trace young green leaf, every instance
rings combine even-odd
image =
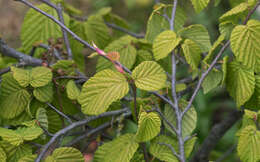
[[[182,135],[185,137],[191,134],[196,127],[197,121],[197,114],[195,108],[192,106],[186,114],[184,115],[182,123]],[[167,118],[169,122],[176,126],[176,117],[175,113],[172,108],[168,105],[165,106],[164,114],[166,118]],[[188,102],[184,100],[180,100],[179,102],[179,106],[182,110],[187,106]],[[165,127],[174,134],[176,133],[165,123]]]
[[[68,98],[70,98],[72,100],[76,100],[80,94],[80,91],[73,80],[71,80],[67,83],[66,88],[66,90]]]
[[[22,139],[26,141],[30,141],[35,139],[39,137],[43,132],[43,130],[39,127],[31,127],[26,128],[19,128],[15,131],[22,137]]]
[[[26,87],[29,85],[30,81],[30,71],[28,70],[20,69],[22,68],[11,67],[11,70],[13,74],[14,79],[21,85],[19,86]]]
[[[50,83],[46,85],[41,87],[38,87],[33,90],[33,94],[37,100],[41,101],[42,102],[52,102],[53,98],[53,85],[54,84]]]
[[[232,30],[234,29],[237,24],[232,23],[234,22],[228,21],[226,21],[219,24],[219,30],[222,36],[223,35],[224,35],[226,40],[229,40],[231,35]]]
[[[198,66],[200,62],[201,58],[201,50],[199,46],[193,41],[189,39],[186,39],[182,45],[181,45],[185,58],[187,62],[195,72],[196,71],[198,70]]]
[[[229,57],[227,56],[226,55],[223,59],[222,70],[223,76],[222,83],[220,84],[224,85],[226,81],[227,75],[227,74],[228,68],[227,70],[228,66],[227,68],[228,64]]]
[[[6,141],[15,146],[18,146],[23,143],[23,139],[20,134],[19,135],[16,131],[9,129],[0,127],[0,135],[3,140]]]
[[[97,148],[99,149],[95,152],[94,158],[94,161],[99,162],[130,162],[130,161],[137,149],[138,149],[139,145],[135,140],[135,135],[133,134],[126,134],[121,136],[120,136],[110,142],[108,142]]]
[[[33,87],[41,87],[47,85],[50,81],[51,83],[52,77],[52,73],[50,69],[45,67],[36,67],[31,70],[31,78],[30,85]]]
[[[40,41],[46,44],[49,38],[57,38],[62,37],[62,32],[60,27],[51,20],[45,16],[38,12],[33,9],[30,9],[26,14],[26,15],[23,22],[21,32],[21,36],[22,46],[25,51],[25,53],[29,53],[35,43]],[[47,13],[54,16],[54,17],[58,19],[58,16],[56,10],[44,4],[42,4],[37,6],[38,8]],[[69,22],[69,16],[65,14],[64,15],[65,25],[68,26]]]
[[[254,93],[250,99],[245,105],[246,108],[252,109],[259,110],[260,104],[260,77],[259,75],[255,75],[255,89]]]
[[[14,79],[11,73],[6,73],[8,74],[3,75],[1,85],[0,105],[0,111],[1,111],[0,115],[5,119],[11,119],[20,115],[25,109],[28,105],[30,101],[31,97],[27,90],[20,86],[18,82]]]
[[[253,95],[255,87],[255,82],[254,71],[250,69],[247,68],[239,63],[239,62],[234,61],[230,63],[229,63],[227,67],[227,80],[226,86],[227,84],[227,89],[230,94],[235,100],[236,102],[238,107],[239,107],[249,100],[252,95]]]
[[[251,126],[249,126],[245,128],[240,132],[238,142],[237,151],[240,158],[243,162],[256,162],[260,160],[259,152],[260,148],[260,131],[258,131],[255,127]]]
[[[251,20],[249,21],[248,21],[247,25],[240,25],[236,26],[232,32],[230,40],[231,42],[231,48],[238,61],[242,62],[241,63],[249,68],[255,69],[256,72],[260,72],[260,46],[259,48],[260,40],[260,21],[255,20]]]
[[[42,127],[46,130],[48,130],[48,120],[47,113],[46,109],[42,108],[39,108],[36,113],[36,119],[39,123],[41,127]]]
[[[168,5],[160,4],[160,6],[154,10],[150,16],[148,21],[147,24],[147,30],[145,38],[149,43],[153,43],[154,39],[158,36],[157,35],[166,30],[170,30],[170,26],[168,20],[162,15],[167,14],[169,18],[170,16],[171,18],[172,8],[173,8],[172,5]],[[174,25],[175,31],[179,31],[183,26],[187,18],[186,14],[181,7],[177,7],[175,19],[175,23]]]
[[[83,85],[81,93],[79,97],[78,98],[79,103],[82,105],[82,112],[86,114],[96,115],[105,112],[108,108],[111,103],[123,97],[127,94],[129,90],[129,86],[125,76],[118,72],[113,71],[109,69],[99,72],[91,78]]]
[[[84,162],[84,159],[80,151],[74,148],[70,147],[61,147],[56,149],[55,149],[51,156],[47,157],[47,158],[46,161],[47,162],[54,162],[52,161],[59,162]],[[47,160],[47,159],[51,159],[54,161],[48,160]]]
[[[211,44],[209,35],[207,30],[204,26],[199,24],[195,24],[187,27],[179,31],[178,34],[179,35],[183,38],[192,40],[200,46],[202,52],[206,52],[210,50],[211,48]]]
[[[236,22],[238,18],[239,18],[246,13],[247,10],[248,12],[248,3],[242,3],[238,5],[227,12],[218,19],[222,22],[227,21],[229,21]]]
[[[209,0],[191,0],[192,3],[194,7],[196,12],[198,13],[202,11],[206,6],[207,8],[207,6],[209,2]]]
[[[217,70],[215,71],[212,70],[207,76],[202,84],[204,94],[208,93],[209,92],[218,86],[221,82],[223,78],[222,72]]]
[[[176,33],[170,30],[167,30],[161,33],[156,37],[154,41],[153,48],[154,58],[157,60],[163,59],[163,58],[167,57],[170,52],[177,47],[181,40],[176,34]]]
[[[138,122],[138,128],[136,136],[136,140],[139,142],[144,142],[148,141],[156,136],[160,131],[161,125],[161,121],[159,115],[153,112],[150,113],[142,112],[141,111],[140,116]]]
[[[0,146],[0,161],[2,162],[6,162],[7,156],[6,158],[6,154],[2,148]]]
[[[33,155],[27,155],[23,157],[21,159],[20,158],[18,162],[34,162],[37,157],[37,155],[35,154],[31,154]]]
[[[166,81],[167,77],[164,70],[155,62],[151,61],[144,61],[136,67],[133,71],[132,76],[135,82],[135,84],[137,87],[138,88],[143,89],[141,90],[153,91],[159,90],[166,86]]]

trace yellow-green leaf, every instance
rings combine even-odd
[[[230,21],[231,20],[233,22],[237,20],[239,18],[244,14],[245,14],[246,11],[248,11],[248,3],[242,3],[238,5],[230,10],[220,17],[220,21],[222,22],[226,21]]]
[[[32,87],[41,87],[47,85],[50,81],[51,83],[52,77],[52,73],[50,69],[45,67],[35,67],[37,68],[33,68],[31,72],[31,79],[30,83]]]
[[[187,62],[191,67],[192,69],[196,71],[198,70],[198,66],[200,62],[201,58],[201,50],[199,46],[193,41],[189,39],[186,39],[182,45],[181,45],[185,58]]]
[[[33,155],[27,155],[23,157],[21,159],[20,158],[18,162],[34,162],[37,157],[37,155],[35,154],[31,154]]]
[[[260,104],[260,75],[255,75],[255,89],[254,93],[250,99],[245,105],[245,107],[250,109],[259,110]]]
[[[209,35],[207,30],[204,26],[199,24],[195,24],[187,27],[179,31],[178,34],[179,35],[183,38],[189,39],[193,41],[199,45],[202,51],[202,52],[206,52],[210,50],[211,48],[211,44]]]
[[[15,131],[10,129],[0,127],[0,135],[4,141],[7,141],[11,144],[15,146],[18,146],[23,143],[23,139],[22,136]]]
[[[70,80],[67,84],[66,86],[66,90],[68,98],[70,98],[72,100],[76,100],[80,94],[80,92],[79,88],[78,88],[73,80]]]
[[[29,53],[35,43],[40,41],[46,44],[49,38],[57,38],[62,37],[62,34],[61,27],[54,22],[52,20],[38,12],[33,9],[30,9],[26,14],[26,15],[23,22],[21,32],[21,39],[23,48],[25,51],[25,53]],[[54,17],[58,19],[58,16],[56,10],[44,4],[40,4],[42,5],[37,5],[38,8],[47,13],[54,16]],[[65,14],[64,15],[65,25],[68,26],[69,24],[69,16]]]
[[[109,52],[118,52],[120,56],[119,61],[122,64],[128,68],[131,69],[134,64],[136,60],[136,54],[137,52],[133,42],[136,39],[130,36],[124,36],[114,41],[107,46],[104,51],[108,53]],[[109,61],[99,56],[97,66],[97,71],[101,71],[108,68],[114,67],[114,65]]]
[[[27,87],[29,85],[30,81],[30,71],[28,70],[20,69],[22,68],[11,67],[11,70],[13,74],[14,79],[23,87]]]
[[[109,69],[99,72],[91,78],[83,85],[81,93],[79,97],[78,96],[78,100],[82,107],[82,112],[86,114],[96,115],[105,112],[108,108],[111,103],[123,97],[127,94],[129,90],[129,86],[125,76],[118,72],[113,71]]]
[[[143,112],[141,112],[139,117],[138,124],[138,129],[136,135],[136,140],[139,142],[144,142],[148,141],[156,136],[160,131],[161,125],[161,121],[159,115],[153,112],[149,113]]]
[[[186,113],[183,118],[182,125],[182,135],[185,137],[191,134],[196,127],[197,119],[197,113],[193,105]],[[176,126],[176,116],[174,111],[170,105],[166,105],[165,107],[164,114],[166,118],[167,118],[169,122]],[[188,102],[184,100],[180,100],[179,103],[179,108],[183,110],[187,106]],[[165,127],[174,134],[176,133],[165,123]]]
[[[234,22],[228,21],[226,21],[219,24],[219,30],[222,36],[223,35],[224,35],[226,40],[230,40],[229,39],[231,35],[232,30],[234,29],[237,24],[232,23]]]
[[[260,45],[259,47],[260,41],[260,21],[255,20],[251,20],[245,25],[240,25],[236,26],[232,32],[230,40],[231,42],[231,48],[238,61],[242,62],[241,63],[249,68],[255,69],[256,72],[260,72]]]
[[[43,132],[43,130],[39,127],[28,127],[26,128],[19,128],[15,131],[22,137],[23,140],[30,141],[35,139],[39,137]]]
[[[0,146],[0,162],[6,162],[7,156],[6,158],[6,154],[2,148]]]
[[[38,100],[42,102],[51,102],[53,99],[53,84],[51,83],[48,84],[42,87],[38,87],[33,90],[33,94],[36,98]]]
[[[40,126],[47,130],[48,130],[48,119],[46,110],[43,108],[39,108],[36,113],[36,120],[39,122]]]
[[[163,58],[167,57],[169,53],[177,47],[181,40],[176,34],[176,33],[170,30],[166,30],[158,35],[155,39],[153,44],[153,48],[154,58],[157,60],[163,59]]]
[[[255,127],[251,126],[249,126],[245,128],[240,132],[238,142],[237,151],[240,158],[243,162],[256,162],[260,160],[259,152],[260,150],[260,131],[258,131]]]
[[[138,88],[149,91],[155,91],[161,89],[166,86],[166,81],[167,77],[164,70],[160,66],[160,65],[155,62],[151,61],[144,61],[136,67],[133,71],[132,76],[135,82],[135,84],[137,87]]]
[[[94,161],[99,162],[130,162],[131,159],[139,146],[139,145],[135,140],[135,135],[133,134],[127,134],[120,136],[110,142],[108,142],[97,148],[99,149],[95,152],[94,158]]]
[[[53,162],[84,162],[84,159],[80,151],[72,147],[62,147],[55,149],[51,156],[51,159],[53,159]]]
[[[207,6],[209,2],[209,0],[191,0],[192,3],[194,7],[196,12],[198,13],[202,11],[206,6],[207,8]]]
[[[164,14],[167,14],[170,18],[171,16],[173,6],[171,5],[160,4],[160,6],[154,10],[150,16],[148,21],[147,23],[147,27],[145,39],[150,43],[153,43],[155,38],[157,37],[157,35],[166,30],[170,30],[170,26],[168,20],[163,17]],[[177,7],[174,27],[175,31],[181,30],[187,18],[186,14],[182,8],[178,7]]]
[[[30,101],[31,96],[28,92],[27,90],[20,86],[18,82],[14,79],[11,73],[6,73],[8,74],[3,75],[1,85],[0,105],[0,115],[5,119],[11,119],[20,115],[25,109],[26,108]]]
[[[208,93],[209,92],[218,86],[221,82],[223,78],[222,74],[223,73],[217,70],[215,71],[212,70],[206,77],[202,84],[204,94]]]
[[[227,75],[228,68],[227,70],[228,66],[227,68],[229,57],[227,56],[226,55],[223,59],[222,70],[223,76],[222,83],[220,84],[224,85],[226,81]]]
[[[232,62],[227,65],[227,80],[226,86],[227,84],[227,89],[230,94],[235,100],[237,104],[238,108],[239,107],[245,103],[247,101],[248,101],[253,94],[254,93],[255,83],[254,71],[250,69],[247,68],[239,63],[235,61]]]

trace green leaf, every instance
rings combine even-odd
[[[211,44],[209,35],[207,30],[204,26],[199,24],[195,24],[187,27],[179,31],[178,34],[183,38],[189,39],[193,41],[199,45],[202,51],[202,52],[206,52],[210,50],[211,48]]]
[[[168,146],[162,145],[163,143],[166,144],[170,144],[175,150],[176,152],[178,149],[178,143],[176,139],[173,139],[167,136],[163,135],[160,136],[152,140],[151,143],[149,150],[150,153],[154,156],[162,161],[171,162],[178,162],[178,160],[176,156],[174,156],[171,150]]]
[[[93,78],[91,78],[83,85],[81,93],[79,97],[78,96],[78,100],[82,107],[82,112],[86,114],[88,114],[95,115],[100,114],[106,111],[111,103],[123,97],[128,93],[129,89],[128,83],[125,77],[125,76],[118,72],[113,71],[109,69],[96,73]]]
[[[31,154],[33,155],[27,155],[23,157],[21,159],[20,158],[18,162],[34,162],[37,157],[37,155],[35,154]]]
[[[259,110],[260,104],[260,77],[259,75],[255,75],[255,89],[254,93],[250,99],[245,105],[246,108],[252,109]]]
[[[199,46],[193,41],[189,39],[186,39],[182,45],[181,45],[185,58],[187,62],[191,67],[192,69],[196,71],[198,70],[198,66],[200,62],[201,58],[201,50]]]
[[[238,142],[237,151],[240,158],[243,162],[256,162],[260,160],[259,152],[260,148],[260,131],[256,130],[256,128],[252,126],[249,126],[245,128],[240,132]]]
[[[48,84],[42,87],[38,87],[33,90],[33,94],[36,98],[38,100],[42,102],[52,102],[53,98],[53,84],[51,83]]]
[[[48,122],[47,111],[43,108],[39,108],[36,113],[36,120],[39,122],[40,126],[47,130],[48,130]]]
[[[197,114],[195,108],[192,106],[187,112],[184,116],[183,118],[182,125],[182,133],[183,137],[185,137],[191,134],[196,127],[197,119]],[[164,110],[164,114],[166,118],[167,118],[169,122],[176,126],[176,116],[174,111],[170,105],[166,105]],[[188,102],[184,100],[180,100],[179,103],[179,108],[183,110],[188,104]],[[165,127],[174,134],[176,133],[165,123]]]
[[[157,60],[159,60],[163,58],[167,57],[170,52],[177,47],[181,40],[181,38],[178,38],[175,32],[174,32],[170,30],[167,30],[161,33],[156,37],[154,41],[153,48],[154,58]]]
[[[9,143],[13,145],[18,146],[23,143],[23,139],[16,131],[9,129],[0,127],[0,135],[4,141],[8,141]]]
[[[80,94],[80,91],[73,80],[71,80],[67,83],[66,88],[66,90],[68,98],[70,98],[72,100],[76,100]]]
[[[52,73],[50,69],[45,67],[35,67],[37,68],[33,68],[31,72],[31,79],[30,83],[32,87],[41,87],[47,85],[50,81],[51,83],[52,77]]]
[[[6,162],[7,156],[6,158],[6,154],[2,148],[0,146],[0,162]]]
[[[30,9],[26,14],[26,15],[23,22],[21,32],[21,36],[22,46],[25,51],[25,53],[29,53],[35,43],[41,41],[42,43],[47,44],[49,38],[53,38],[55,39],[61,37],[62,37],[62,32],[60,26],[47,17],[38,12],[33,9]],[[57,20],[58,16],[56,10],[44,4],[41,5],[37,5],[36,7],[37,7],[48,14],[53,15]],[[65,25],[68,26],[69,24],[69,16],[65,14],[64,15]]]
[[[143,49],[137,51],[136,65],[138,65],[144,61],[152,61],[153,60],[153,56],[152,56],[151,52],[150,52],[146,50],[141,50]]]
[[[236,26],[232,32],[230,40],[231,42],[231,48],[237,60],[241,62],[241,63],[249,68],[255,69],[256,72],[260,72],[260,49],[259,45],[260,41],[260,21],[255,20],[251,20],[249,21],[248,21],[247,25],[240,25]]]
[[[30,81],[30,74],[29,70],[25,70],[20,68],[12,67],[11,66],[11,70],[13,74],[14,79],[21,85],[19,86],[26,87],[29,85]]]
[[[108,53],[109,52],[117,52],[121,55],[120,56],[119,62],[125,66],[129,69],[131,69],[134,64],[136,60],[136,54],[137,52],[133,43],[133,41],[136,39],[130,36],[124,36],[114,41],[107,46],[104,51]],[[108,68],[114,67],[115,66],[111,63],[112,62],[107,60],[102,57],[99,57],[98,60],[97,67],[97,71],[101,71]]]
[[[161,89],[166,86],[166,81],[167,77],[164,70],[160,67],[160,65],[155,62],[151,61],[144,61],[136,67],[133,71],[132,76],[137,87],[143,90],[151,91],[155,91]]]
[[[142,112],[139,117],[138,124],[138,129],[136,135],[136,140],[139,142],[145,142],[150,140],[156,136],[160,131],[161,126],[161,122],[160,118],[158,114],[153,112],[150,113]]]
[[[209,5],[209,0],[191,0],[192,3],[194,7],[196,12],[198,13],[202,11],[206,6],[207,8],[208,3]]]
[[[234,22],[228,21],[226,21],[219,24],[219,30],[222,36],[223,35],[224,35],[226,40],[230,40],[229,39],[231,35],[232,30],[234,29],[237,24],[232,23]]]
[[[39,137],[43,132],[43,130],[39,127],[29,127],[27,128],[19,128],[15,131],[22,137],[23,140],[30,141],[35,139]]]
[[[242,3],[238,5],[227,12],[219,18],[220,22],[229,21],[236,22],[238,18],[239,18],[245,14],[248,10],[248,4],[246,3]]]
[[[133,156],[139,146],[137,142],[135,142],[135,135],[133,134],[127,134],[120,136],[110,142],[108,142],[97,148],[99,149],[95,152],[94,158],[94,161],[99,162],[129,162]]]
[[[212,70],[207,76],[203,82],[202,85],[204,94],[208,93],[209,92],[218,86],[221,82],[223,78],[222,74],[223,73],[217,70],[216,71]]]
[[[223,76],[222,83],[220,84],[224,85],[226,81],[227,75],[228,68],[227,70],[228,66],[228,62],[229,58],[230,57],[226,56],[223,58],[222,70]]]
[[[7,156],[7,160],[5,161],[10,162],[18,162],[18,160],[27,155],[31,155],[32,153],[32,149],[29,145],[23,144],[22,144],[18,146],[12,145],[6,141],[0,141],[0,145],[4,150]]]
[[[216,41],[214,43],[212,47],[205,58],[204,57],[203,61],[206,65],[209,64],[210,64],[214,57],[214,52],[216,51],[217,47],[219,47],[222,43],[224,41],[225,37],[224,35],[220,35]]]
[[[84,162],[84,159],[80,151],[72,147],[61,147],[56,149],[55,149],[51,156],[54,162],[73,162],[71,161],[76,162]]]
[[[31,96],[27,91],[27,90],[20,86],[18,82],[14,79],[11,73],[6,73],[8,74],[3,75],[1,85],[0,105],[0,111],[1,111],[0,115],[5,119],[11,119],[20,115],[25,109],[29,103],[30,101]]]
[[[227,89],[230,94],[235,100],[237,104],[238,108],[239,107],[245,103],[247,101],[248,101],[253,94],[254,93],[255,83],[254,71],[245,67],[239,63],[235,61],[232,62],[227,65],[227,81],[226,86],[227,84]]]
[[[90,43],[94,42],[99,48],[103,49],[109,42],[110,41],[109,30],[105,23],[104,22],[103,18],[100,16],[92,15],[94,16],[90,16],[87,21],[84,25],[85,25],[85,34],[88,42]]]
[[[50,133],[55,133],[61,129],[62,129],[62,123],[63,123],[61,118],[55,111],[51,109],[47,109],[48,125],[48,129]]]
[[[148,40],[149,43],[153,43],[154,39],[162,32],[170,29],[170,27],[169,23],[165,17],[164,19],[163,15],[166,13],[169,17],[171,17],[172,9],[173,8],[172,5],[167,5],[161,4],[160,6],[153,11],[149,18],[147,25],[147,29],[145,39]],[[175,19],[175,23],[174,25],[175,31],[181,30],[187,18],[186,14],[185,13],[182,8],[177,7]]]
[[[152,140],[151,143],[149,150],[150,153],[157,158],[163,161],[170,162],[178,162],[179,160],[173,154],[171,150],[168,146],[162,144],[169,144],[174,148],[177,153],[179,152],[177,139],[169,137],[170,136],[161,135]],[[188,158],[192,151],[194,147],[197,137],[194,137],[189,140],[185,142],[184,146],[185,152],[185,157]]]

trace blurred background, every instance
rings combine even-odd
[[[84,15],[88,15],[104,7],[112,7],[112,11],[126,20],[129,24],[131,31],[139,33],[145,34],[146,23],[151,13],[156,2],[156,0],[65,0],[71,3],[74,7],[80,9]],[[196,132],[199,138],[199,143],[201,143],[208,133],[211,127],[225,118],[225,117],[231,110],[236,108],[234,102],[228,95],[224,88],[219,88],[206,95],[205,96],[201,90],[196,98],[194,105],[198,113],[198,120]],[[20,3],[12,0],[0,0],[0,34],[7,42],[12,47],[18,48],[20,44],[19,38],[20,28],[25,14],[28,9],[29,8]],[[211,0],[210,4],[204,11],[196,15],[189,0],[183,0],[179,1],[179,5],[183,7],[187,14],[188,18],[186,25],[199,23],[205,25],[209,31],[211,37],[211,41],[214,42],[219,34],[218,27],[218,18],[232,7],[246,0],[222,0],[218,6],[214,6],[214,0]],[[215,160],[224,155],[228,151],[233,152],[223,161],[232,162],[239,161],[235,153],[236,138],[235,134],[240,125],[239,121],[234,127],[232,127],[217,146],[211,155],[211,159]],[[259,7],[257,11],[252,17],[259,20],[260,16],[260,10]],[[172,3],[172,0],[160,0],[164,3]]]

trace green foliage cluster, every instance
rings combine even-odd
[[[109,29],[106,23],[111,23],[127,29],[128,23],[120,17],[112,13],[111,8],[104,8],[98,11],[83,21],[76,20],[74,15],[80,13],[65,2],[61,2],[68,13],[64,13],[65,25],[90,44],[94,43],[106,53],[117,52],[120,57],[115,59],[133,72],[131,74],[118,70],[120,66],[102,57],[97,53],[92,53],[90,58],[97,58],[96,73],[88,79],[82,85],[76,81],[79,73],[85,72],[84,55],[84,46],[78,42],[70,35],[69,40],[73,54],[73,60],[57,60],[49,55],[47,59],[51,66],[27,67],[21,67],[11,66],[11,71],[1,76],[0,93],[0,162],[30,162],[35,160],[37,156],[32,143],[45,144],[51,139],[45,132],[55,133],[71,124],[64,119],[48,105],[53,105],[66,115],[78,118],[87,118],[94,115],[99,115],[110,110],[117,110],[126,106],[131,108],[132,117],[118,124],[112,141],[105,141],[103,145],[99,146],[94,155],[94,161],[101,162],[118,162],[143,161],[144,157],[140,155],[144,145],[155,161],[165,161],[174,162],[179,160],[168,145],[172,146],[176,153],[180,154],[178,136],[166,121],[170,121],[177,128],[177,117],[173,108],[151,94],[155,91],[171,98],[171,79],[166,75],[171,73],[171,59],[170,54],[173,50],[179,58],[184,58],[185,63],[180,62],[177,66],[188,65],[186,75],[195,78],[199,78],[204,70],[209,68],[217,53],[225,41],[230,41],[230,45],[233,55],[227,54],[218,63],[206,77],[202,85],[204,93],[210,92],[217,87],[226,87],[229,94],[234,100],[238,109],[245,111],[241,127],[237,134],[238,139],[237,154],[242,161],[249,162],[256,162],[260,160],[260,133],[259,129],[260,85],[260,21],[252,19],[242,24],[249,12],[258,2],[254,0],[243,0],[219,18],[219,27],[220,35],[212,45],[207,28],[201,24],[185,25],[187,16],[183,8],[177,6],[174,30],[170,30],[170,25],[167,19],[171,16],[173,6],[166,4],[157,4],[148,19],[145,38],[135,38],[115,29]],[[62,37],[62,29],[51,20],[31,8],[27,13],[22,25],[21,38],[22,46],[19,50],[25,53],[29,53],[31,49],[41,43],[47,44],[51,37],[55,40]],[[189,159],[197,140],[193,133],[196,127],[197,119],[196,107],[192,106],[185,114],[182,121],[182,139],[190,137],[184,144],[185,158]],[[83,154],[77,149],[73,147],[64,147],[72,140],[61,140],[62,146],[56,149],[45,158],[44,162],[63,162],[67,161],[84,162]],[[190,0],[197,14],[209,5],[209,0]],[[58,18],[56,10],[42,3],[38,8]],[[191,83],[177,83],[176,92],[182,92],[194,84]],[[188,104],[188,95],[184,95],[179,101],[179,107],[183,112]],[[42,58],[46,50],[40,49],[35,52],[35,57]],[[101,120],[91,124],[98,126],[103,124],[108,120]],[[215,1],[216,7],[221,1]],[[158,107],[160,111],[154,111]]]

